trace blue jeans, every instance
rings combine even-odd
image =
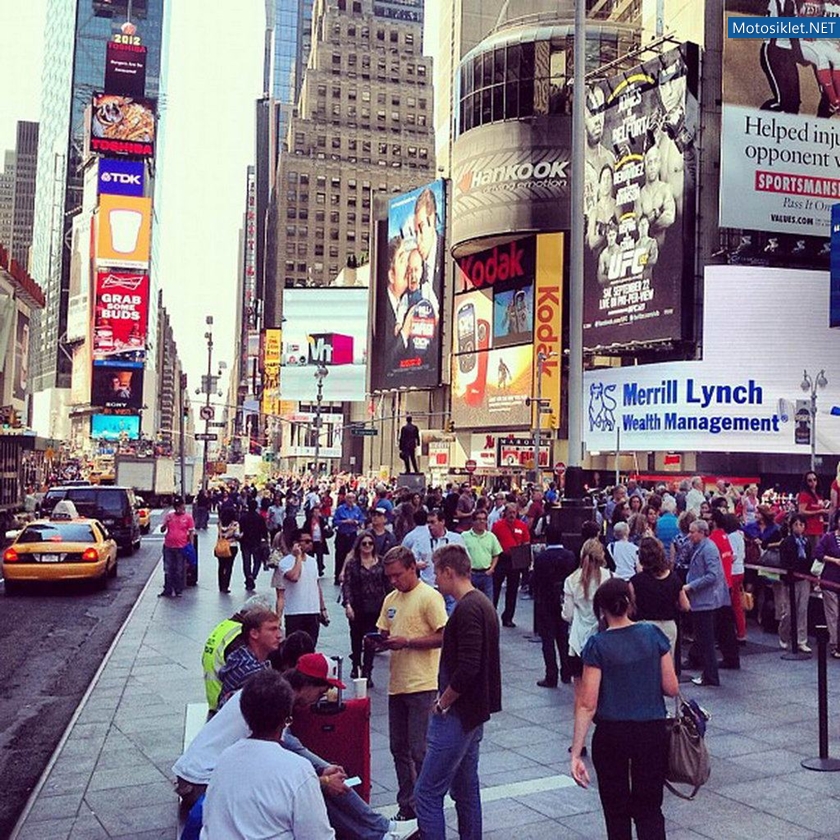
[[[433,714],[430,719],[427,740],[426,756],[415,789],[416,810],[419,826],[423,840],[446,840],[446,828],[443,807],[445,794],[449,792],[456,804],[460,840],[482,840],[482,816],[478,772],[479,750],[483,732],[483,724],[466,732],[457,714],[451,713],[446,715]]]
[[[261,563],[259,546],[252,546],[244,544],[240,544],[244,577],[246,585],[250,581],[255,581],[262,567]]]
[[[325,793],[324,797],[329,823],[335,831],[338,840],[381,840],[390,827],[390,819],[373,811],[355,791],[350,790],[339,796],[333,796]]]
[[[484,593],[492,602],[493,599],[493,575],[488,576],[484,571],[472,571],[471,576],[471,580],[473,587]]]
[[[180,594],[183,590],[185,586],[185,578],[184,559],[180,548],[173,548],[164,546],[163,552],[164,568],[164,583],[163,592],[167,595]]]

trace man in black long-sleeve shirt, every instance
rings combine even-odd
[[[264,559],[260,556],[261,544],[268,539],[268,532],[266,523],[262,516],[258,513],[256,500],[249,498],[247,512],[241,515],[239,520],[241,536],[239,541],[241,552],[246,589],[252,591],[255,587],[255,581]]]
[[[490,600],[471,585],[471,559],[463,546],[450,544],[437,550],[433,556],[437,586],[441,594],[454,596],[457,604],[444,629],[438,684],[439,693],[429,722],[426,757],[415,787],[416,811],[420,830],[424,840],[445,840],[446,830],[443,809],[444,797],[448,791],[456,804],[460,837],[466,840],[479,840],[482,836],[482,819],[478,772],[479,750],[484,724],[493,712],[501,711],[501,684],[498,617]]]

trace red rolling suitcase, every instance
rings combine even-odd
[[[343,766],[349,777],[359,776],[363,782],[353,789],[368,803],[370,799],[371,781],[370,719],[370,698],[343,700],[340,689],[336,701],[323,700],[303,711],[295,711],[292,731],[309,750],[330,763]],[[341,658],[336,657],[339,664],[338,672],[341,679]]]

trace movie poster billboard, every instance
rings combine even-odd
[[[282,399],[314,403],[317,396],[316,371],[322,366],[327,372],[321,383],[322,401],[364,401],[366,393],[368,310],[368,288],[330,287],[306,289],[285,289],[283,297],[283,325],[280,361],[280,395]]]
[[[282,351],[282,330],[275,328],[263,330],[262,353],[262,413],[268,415],[278,415],[280,404],[280,367]]]
[[[29,317],[18,311],[15,338],[14,363],[14,373],[12,395],[15,400],[22,401],[26,399],[29,388],[29,364],[31,329]]]
[[[141,269],[148,269],[150,257],[152,207],[152,199],[112,195],[101,195],[98,215],[96,260],[99,265],[116,265]]]
[[[90,133],[90,150],[95,153],[106,155],[117,155],[141,158],[150,158],[154,156],[156,128],[155,120],[156,108],[156,100],[108,93],[94,93],[92,99]]]
[[[586,219],[584,286],[584,346],[591,350],[619,350],[635,345],[689,339],[691,282],[694,274],[695,229],[696,139],[698,127],[698,47],[687,42],[633,68],[589,85],[587,93],[584,205]]]
[[[831,204],[840,197],[840,135],[832,118],[840,102],[836,68],[840,66],[840,39],[775,38],[724,38],[723,52],[720,205],[720,226],[804,236],[829,237]],[[724,0],[724,28],[729,27],[731,19],[742,17],[837,17],[840,7],[836,2],[773,2],[768,6],[767,0]],[[793,262],[802,262],[796,253],[790,253]],[[797,240],[791,239],[790,247],[795,249]],[[813,242],[800,245],[813,248]]]
[[[531,410],[524,401],[532,395],[533,346],[529,344],[495,349],[488,349],[465,353],[452,357],[452,419],[457,428],[512,428],[518,426],[530,426]]]
[[[93,358],[95,363],[107,363],[141,367],[145,361],[148,326],[150,279],[148,274],[110,270],[96,272],[96,298],[93,329]]]
[[[92,368],[91,405],[115,411],[124,410],[138,411],[143,406],[143,385],[144,369],[135,367],[94,364]]]
[[[378,260],[376,283],[376,316],[371,345],[374,364],[371,374],[371,390],[435,387],[440,382],[441,322],[440,304],[443,298],[443,284],[445,249],[446,200],[444,180],[440,180],[391,199],[388,212],[387,249]]]

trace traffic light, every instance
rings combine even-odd
[[[455,432],[455,422],[451,419],[447,419],[445,426],[445,430],[450,433]]]
[[[550,429],[555,430],[558,428],[557,417],[554,413],[551,413],[548,418],[548,424]]]

